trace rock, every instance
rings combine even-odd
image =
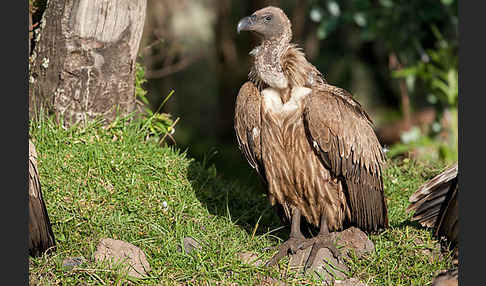
[[[457,286],[458,284],[458,269],[451,269],[449,270],[441,271],[434,279],[432,282],[432,286]]]
[[[262,264],[263,263],[262,260],[258,259],[258,257],[256,254],[249,252],[242,252],[237,254],[239,260],[245,264],[253,265],[254,266],[258,266]]]
[[[427,256],[430,262],[432,263],[435,261],[439,261],[443,260],[443,256],[442,254],[438,248],[431,249],[427,248],[428,249],[421,249],[420,252],[423,256]]]
[[[317,253],[316,258],[311,266],[306,273],[311,273],[318,276],[327,284],[332,284],[335,279],[337,281],[342,280],[347,281],[349,268],[345,265],[343,261],[338,261],[332,254],[330,250],[326,248],[322,248]],[[346,256],[350,257],[353,252],[358,258],[366,254],[374,251],[374,245],[364,232],[357,228],[352,227],[340,232],[335,232],[331,233],[331,237],[336,243],[337,247],[341,252],[344,260]],[[301,250],[295,254],[290,256],[289,263],[294,270],[303,269],[309,255],[312,247],[308,247],[307,249]],[[348,279],[350,283],[355,280]],[[350,285],[360,285],[362,284],[348,284]]]
[[[79,266],[86,262],[86,260],[85,258],[81,256],[82,257],[68,257],[63,260],[62,265],[64,267],[70,270],[75,267],[78,266]]]
[[[201,250],[202,248],[200,244],[194,239],[191,237],[185,237],[183,240],[184,249],[186,254],[188,254],[192,252],[194,250]],[[177,249],[180,252],[182,252],[182,247],[179,245]]]
[[[127,267],[128,275],[138,278],[141,278],[147,276],[147,272],[152,271],[143,251],[139,248],[127,242],[108,238],[102,238],[98,244],[96,252],[94,254],[95,261],[101,261],[106,260],[110,261],[110,267],[113,267],[113,264],[124,263]]]
[[[317,251],[316,258],[311,266],[306,273],[311,273],[317,277],[319,277],[326,283],[330,284],[336,279],[346,279],[347,277],[346,273],[350,269],[345,265],[337,260],[328,248],[322,248]],[[307,249],[299,251],[295,254],[290,256],[289,264],[294,270],[303,269],[309,255],[312,247],[305,248]]]
[[[334,282],[334,285],[345,286],[366,286],[368,285],[361,281],[360,281],[356,278],[349,278],[351,279],[342,280],[338,280]]]
[[[337,237],[338,241],[337,242],[338,248],[342,246],[344,248],[340,250],[346,253],[350,256],[350,251],[354,251],[358,258],[359,258],[365,254],[371,253],[375,250],[373,242],[369,239],[365,233],[358,228],[354,227],[351,227],[341,232],[334,232],[330,234],[336,239]]]

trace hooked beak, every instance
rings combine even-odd
[[[239,35],[240,31],[246,31],[250,30],[251,26],[253,23],[251,17],[250,18],[249,16],[242,19],[238,22],[237,28],[237,32]]]

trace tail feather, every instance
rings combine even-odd
[[[434,228],[434,234],[438,237],[445,237],[451,242],[453,246],[457,245],[459,228],[458,225],[458,202],[457,198],[458,186],[458,164],[456,163],[445,170],[424,184],[411,196],[409,200],[411,204],[407,207],[407,212],[415,211],[411,219],[418,222],[424,226]]]

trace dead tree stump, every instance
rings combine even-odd
[[[30,58],[29,85],[29,115],[31,119],[41,112],[53,113],[58,119],[62,118],[67,126],[79,122],[83,123],[100,116],[110,123],[118,114],[125,115],[135,110],[136,102],[134,95],[135,63],[142,34],[146,10],[146,0],[49,0],[40,25],[40,30],[36,35],[34,49]]]

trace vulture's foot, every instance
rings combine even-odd
[[[300,249],[305,249],[308,247],[313,246],[303,269],[305,273],[313,264],[315,259],[318,252],[321,248],[327,248],[338,261],[338,262],[343,263],[342,258],[342,254],[337,248],[330,234],[320,234],[315,237],[310,239],[306,243],[301,245]]]
[[[278,251],[265,265],[265,266],[270,267],[275,265],[284,257],[288,254],[295,254],[298,250],[302,249],[302,247],[306,242],[307,244],[307,240],[304,236],[301,236],[297,237],[291,237],[286,241],[283,243],[278,247]]]

